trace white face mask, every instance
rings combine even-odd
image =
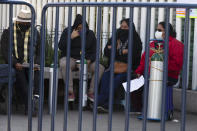
[[[162,33],[163,32],[156,31],[155,34],[155,38],[159,40],[163,40]]]

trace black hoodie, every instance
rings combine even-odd
[[[141,56],[142,47],[142,43],[140,38],[137,32],[136,31],[134,24],[133,25],[133,41],[132,58],[132,70],[135,70],[138,66],[140,62]],[[117,29],[116,36],[116,42],[118,39],[123,43],[125,43],[127,40],[127,45],[126,43],[125,47],[123,46],[124,49],[128,49],[128,43],[129,45],[128,40],[129,30],[125,31],[127,30],[122,29],[118,28],[120,29]],[[121,50],[116,50],[115,59],[115,61],[119,61],[122,62],[127,63],[128,57],[128,55],[126,54],[121,54],[122,50],[120,51]],[[112,44],[112,38],[110,38],[107,43],[104,50],[104,55],[109,58],[108,64],[110,64],[111,49],[108,48],[108,46]],[[124,21],[126,21],[129,26],[129,19],[124,19]]]
[[[96,57],[96,38],[94,33],[91,29],[90,31],[86,21],[86,40],[85,53],[85,57],[87,60],[91,60],[91,62],[94,62]],[[81,58],[81,53],[82,47],[81,36],[79,36],[71,40],[71,56],[72,58],[80,60]],[[61,51],[61,57],[65,57],[67,54],[67,40],[68,28],[65,28],[61,36],[59,43],[59,48]],[[82,24],[82,16],[78,14],[75,19],[74,23],[72,27],[71,32],[71,34],[73,30],[77,28],[79,24]]]

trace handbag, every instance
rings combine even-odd
[[[128,63],[118,62],[116,61],[114,64],[114,73],[123,73],[127,72],[128,65],[126,64]]]

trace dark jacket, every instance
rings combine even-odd
[[[183,62],[184,44],[172,37],[169,37],[169,49],[168,66],[168,77],[176,79],[178,79],[178,76],[182,68]],[[144,52],[141,59],[139,67],[134,71],[138,74],[144,75],[142,74],[144,74],[145,62],[145,52]],[[151,57],[154,53],[154,52],[151,48],[154,48],[155,46],[154,42],[151,42],[150,44],[150,51],[149,55],[150,59]],[[150,69],[150,64],[152,63],[149,63],[149,67]]]
[[[134,44],[133,42],[132,55],[132,70],[134,71],[138,66],[140,62],[142,48],[142,44],[141,40],[139,36],[135,30],[135,29],[134,27],[133,36],[133,40]],[[118,49],[117,51],[116,49],[115,60],[115,61],[119,61],[121,62],[128,63],[128,54],[120,54]],[[112,44],[112,38],[110,38],[107,43],[104,50],[104,55],[109,58],[109,65],[110,63],[111,49],[108,48],[108,46]],[[118,29],[116,35],[117,36],[116,40],[116,42],[119,38],[120,40],[123,35],[124,39],[128,40],[128,36],[119,34],[119,30],[121,29]],[[128,49],[128,45],[124,48],[127,49]]]
[[[91,60],[91,62],[94,62],[96,57],[96,38],[94,33],[91,29],[90,31],[87,23],[86,21],[86,35],[85,52],[85,59],[87,60]],[[71,50],[70,48],[71,53],[72,54],[70,54],[72,58],[80,60],[81,59],[82,41],[82,36],[79,36],[71,40]],[[59,44],[59,48],[61,51],[61,57],[65,57],[67,54],[67,44],[68,46],[67,40],[68,28],[65,28],[63,32],[60,39]],[[79,24],[82,24],[82,16],[79,14],[78,14],[75,19],[74,23],[72,27],[71,32],[79,26]]]
[[[17,63],[21,63],[21,65],[24,61],[24,34],[26,33],[21,33],[21,32],[18,28],[17,31],[17,49],[19,58],[17,59],[15,55],[14,44],[13,42],[12,60],[14,66]],[[2,55],[6,63],[8,63],[8,59],[9,43],[9,28],[4,30],[2,35],[1,38],[0,45],[1,43],[1,49]],[[37,32],[37,36],[36,43],[34,43],[34,63],[39,64],[40,62],[40,36],[37,30],[35,29]],[[28,58],[30,58],[30,54],[29,56],[30,50],[30,39],[29,37],[28,48]],[[14,39],[14,34],[13,36],[13,41]]]
[[[91,62],[94,62],[95,61],[96,53],[96,39],[95,35],[92,30],[88,30],[87,28],[86,36],[86,40],[85,53],[85,57],[87,60],[91,60]],[[71,40],[71,57],[75,59],[78,59],[78,61],[81,57],[82,44],[81,40],[81,36],[79,36]],[[60,39],[59,44],[59,48],[61,51],[61,57],[63,57],[67,55],[67,38],[68,28],[65,28],[63,32]],[[71,33],[73,30],[72,28]]]

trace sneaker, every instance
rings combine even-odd
[[[34,95],[33,100],[33,111],[32,116],[37,116],[38,115],[39,107],[39,95]]]
[[[103,106],[98,106],[97,109],[98,113],[108,113],[108,109]]]
[[[94,94],[92,93],[88,93],[87,95],[88,99],[92,102],[94,102]]]
[[[68,100],[69,101],[74,101],[75,100],[75,96],[74,93],[69,93]]]

